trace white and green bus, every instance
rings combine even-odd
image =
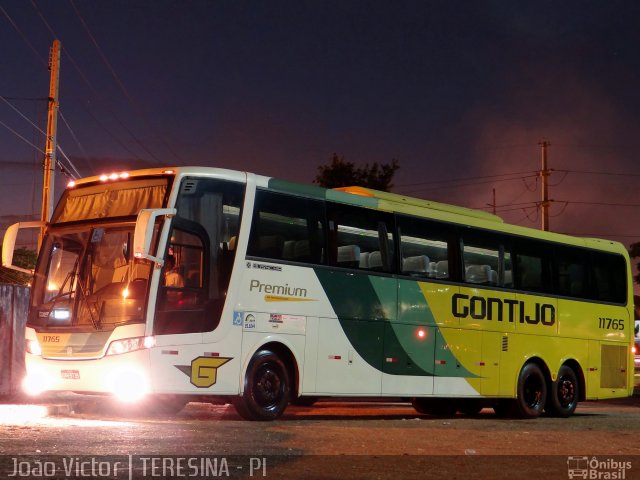
[[[473,413],[490,406],[499,414],[570,416],[579,401],[630,396],[633,390],[633,302],[631,268],[625,247],[612,241],[572,237],[509,225],[492,214],[358,187],[330,190],[242,172],[211,168],[188,167],[136,171],[83,179],[67,186],[49,224],[19,223],[6,230],[3,247],[3,265],[10,266],[18,228],[43,226],[46,232],[35,269],[26,330],[26,391],[66,391],[111,394],[127,401],[152,400],[151,404],[178,407],[191,399],[230,400],[245,419],[268,420],[280,417],[289,403],[310,404],[320,397],[405,399],[412,402],[418,413]]]

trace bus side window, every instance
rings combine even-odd
[[[331,228],[329,245],[331,250],[329,257],[331,264],[340,267],[383,272],[393,272],[395,262],[394,255],[393,219],[388,213],[374,210],[334,203],[328,203],[327,208],[327,214]]]
[[[450,250],[449,245],[454,241],[452,229],[448,225],[429,220],[402,216],[397,216],[398,229],[400,233],[400,248],[402,256],[400,266],[402,274],[420,278],[429,278],[445,280],[450,278]]]
[[[298,197],[291,195],[267,191],[259,189],[256,194],[256,199],[247,255],[262,258],[294,262],[319,264],[323,262],[324,236],[324,211],[323,204],[316,200]]]

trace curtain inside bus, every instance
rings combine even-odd
[[[153,179],[133,180],[95,185],[84,187],[80,186],[73,189],[67,189],[52,218],[52,223],[59,223],[83,220],[93,220],[108,217],[120,217],[136,215],[143,208],[162,208],[167,188],[167,178],[155,178]]]

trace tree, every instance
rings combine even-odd
[[[324,165],[318,167],[318,173],[314,181],[317,185],[327,188],[333,188],[351,186],[360,186],[388,192],[393,187],[392,180],[397,170],[400,168],[398,160],[394,159],[388,164],[379,164],[375,161],[372,165],[366,164],[361,167],[357,167],[351,162],[345,161],[344,157],[338,155],[334,152],[330,164]]]

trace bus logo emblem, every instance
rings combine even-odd
[[[217,369],[231,360],[232,360],[232,357],[215,357],[201,356],[192,360],[191,365],[174,365],[177,368],[189,377],[192,384],[199,388],[208,388],[214,385],[217,380]]]

